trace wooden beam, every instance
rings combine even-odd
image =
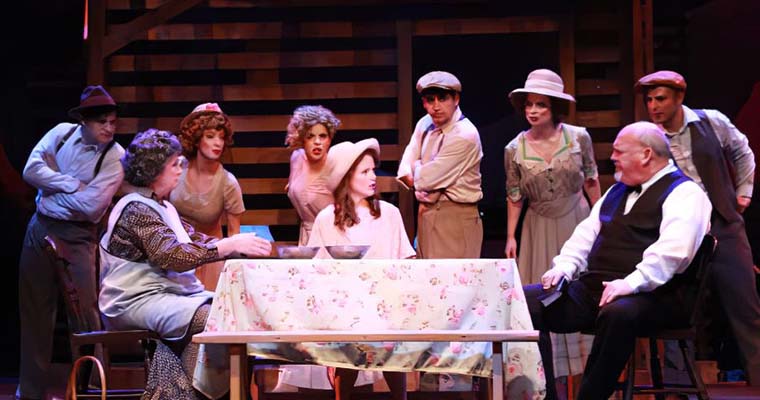
[[[232,147],[229,149],[231,153],[228,162],[234,164],[249,164],[272,163],[288,163],[292,150],[282,147]],[[389,145],[381,145],[381,161],[395,161],[400,159],[400,155],[399,146],[395,144]]]
[[[398,83],[397,98],[398,144],[405,148],[412,136],[413,123],[412,108],[414,104],[412,93],[413,82],[412,71],[413,54],[412,37],[412,23],[407,20],[400,20],[396,22],[397,60],[397,79]],[[413,193],[407,190],[399,190],[399,208],[408,238],[413,244],[415,233],[415,220],[414,197]]]
[[[620,116],[620,111],[616,110],[605,110],[603,111],[584,111],[576,113],[576,120],[578,125],[589,128],[618,127],[622,126]]]
[[[640,67],[642,61],[641,36],[641,28],[639,0],[631,0],[627,6],[622,6],[618,17],[620,44],[619,48],[620,56],[620,73],[618,78],[620,82],[620,98],[621,126],[634,121],[634,97],[632,88],[633,84],[633,79]]]
[[[498,34],[536,32],[554,32],[559,30],[559,23],[555,18],[543,16],[522,16],[520,17],[490,18],[477,18],[455,19],[450,18],[429,20],[421,20],[413,22],[412,35],[415,36],[464,35],[471,34]]]
[[[295,210],[291,208],[287,209],[272,209],[250,210],[245,211],[241,217],[241,225],[299,225],[298,216]]]
[[[111,88],[111,93],[120,103],[141,102],[180,102],[195,98],[210,101],[260,101],[326,99],[377,98],[393,98],[397,96],[396,82],[327,82],[321,83],[287,84],[266,86],[258,85],[187,86],[123,86]]]
[[[559,43],[559,52],[560,74],[564,83],[564,91],[575,96],[575,50],[574,27],[574,20],[571,14],[561,18],[560,22]],[[570,102],[569,111],[567,117],[568,123],[575,124],[576,103]]]
[[[110,34],[105,38],[103,46],[103,57],[107,56],[115,52],[126,45],[140,37],[148,30],[163,23],[202,2],[204,0],[170,0],[163,4],[157,9],[149,11],[126,24],[112,25]]]
[[[596,79],[581,79],[576,81],[577,86],[576,90],[577,96],[615,95],[620,94],[620,83],[618,80]]]
[[[620,61],[620,50],[618,47],[606,46],[597,46],[593,47],[580,47],[576,48],[576,63],[616,63]]]
[[[158,40],[232,39],[270,39],[293,38],[329,38],[374,37],[384,37],[392,35],[392,26],[387,22],[383,21],[363,22],[365,23],[346,21],[322,21],[320,22],[303,22],[293,24],[293,29],[284,29],[283,22],[250,22],[228,23],[190,24],[165,24],[149,29],[144,39],[153,41]]]
[[[384,130],[397,128],[397,118],[395,113],[364,113],[360,114],[340,114],[336,116],[342,121],[341,128],[345,130]],[[291,115],[247,115],[230,117],[233,126],[237,132],[284,132]],[[151,128],[173,131],[177,130],[181,121],[182,117],[168,117],[146,118],[125,117],[119,119],[116,134],[131,134]]]
[[[604,142],[594,142],[593,145],[595,160],[609,160],[612,152],[612,143]]]
[[[104,60],[105,56],[103,50],[104,42],[104,38],[106,34],[106,0],[89,0],[88,7],[88,33],[87,44],[88,60],[87,79],[88,85],[100,85],[105,84],[105,67]]]
[[[242,178],[237,180],[241,187],[243,194],[249,195],[254,194],[286,194],[285,186],[288,182],[288,178]],[[398,192],[400,187],[393,176],[377,176],[377,190],[381,193]]]
[[[640,22],[642,25],[641,35],[642,33],[641,43],[643,54],[643,59],[642,64],[637,76],[634,76],[634,81],[645,75],[654,71],[653,54],[653,29],[652,0],[640,0]],[[648,120],[647,112],[643,100],[643,96],[638,93],[634,93],[634,118],[637,120]]]

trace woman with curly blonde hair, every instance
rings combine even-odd
[[[189,161],[188,167],[182,171],[179,184],[172,192],[170,199],[182,217],[186,218],[196,230],[211,236],[222,238],[222,222],[226,219],[227,235],[231,236],[240,232],[240,218],[245,209],[240,186],[235,176],[223,168],[221,158],[223,151],[232,144],[233,130],[229,118],[216,103],[205,103],[198,106],[181,121],[179,136],[184,155]],[[214,290],[223,265],[218,263],[198,270],[199,276],[207,288]]]
[[[290,172],[287,188],[287,194],[298,214],[301,221],[299,240],[299,245],[305,245],[308,241],[314,219],[319,212],[328,205],[333,203],[332,193],[326,187],[326,181],[325,168],[327,156],[331,143],[340,124],[340,120],[327,108],[317,105],[307,105],[298,107],[294,112],[287,127],[287,136],[285,142],[292,151],[290,162]]]

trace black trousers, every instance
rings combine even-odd
[[[689,315],[681,289],[675,285],[665,285],[653,292],[636,294],[619,298],[601,308],[598,307],[602,288],[589,288],[586,283],[574,279],[569,285],[567,291],[563,296],[548,307],[544,307],[536,298],[544,291],[539,283],[523,287],[534,327],[541,332],[539,346],[547,379],[547,398],[551,399],[554,394],[553,381],[551,343],[548,332],[567,333],[589,330],[595,332],[595,337],[585,369],[578,398],[582,400],[607,399],[614,391],[617,380],[634,349],[637,335],[644,335],[663,328],[682,326],[688,322]]]
[[[743,222],[727,223],[721,216],[713,213],[711,233],[716,237],[718,244],[711,268],[711,278],[718,298],[736,340],[749,382],[752,386],[760,386],[760,301],[755,284],[751,249],[744,228]]]

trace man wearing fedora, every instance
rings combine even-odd
[[[405,150],[399,165],[397,179],[415,192],[415,196],[419,202],[418,217],[417,249],[418,257],[427,259],[446,258],[480,258],[483,233],[482,223],[476,203],[482,198],[480,164],[483,154],[478,130],[459,108],[461,83],[453,74],[443,71],[433,71],[421,76],[416,86],[427,114],[418,121],[410,141]]]
[[[99,223],[124,177],[120,159],[125,150],[114,141],[117,107],[116,103],[103,87],[98,85],[85,88],[81,95],[79,106],[71,109],[68,114],[79,123],[60,123],[45,134],[32,150],[23,172],[24,180],[39,190],[36,199],[37,208],[28,225],[20,257],[19,274],[19,302],[21,349],[19,385],[16,396],[23,399],[43,399],[51,359],[58,293],[55,270],[44,250],[45,236],[52,235],[58,239],[58,249],[71,262],[71,272],[76,283],[80,302],[84,304],[85,318],[90,329],[100,329],[100,319],[97,306],[95,255]]]
[[[745,135],[738,130],[725,115],[715,110],[692,110],[683,104],[686,88],[685,78],[675,72],[662,70],[642,77],[635,85],[635,89],[643,94],[650,119],[664,129],[670,140],[670,149],[679,168],[703,188],[712,203],[711,232],[717,239],[718,245],[712,264],[711,277],[719,299],[737,342],[749,383],[753,386],[760,386],[760,302],[755,287],[752,257],[741,214],[748,207],[752,195],[755,166],[754,157]]]

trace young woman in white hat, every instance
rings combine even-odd
[[[570,103],[576,101],[572,96],[563,92],[564,86],[560,76],[548,69],[539,69],[529,73],[524,87],[512,91],[508,96],[517,113],[522,113],[530,125],[529,129],[518,134],[505,148],[504,159],[506,174],[508,220],[505,253],[508,258],[517,258],[522,284],[539,283],[542,275],[550,268],[553,257],[557,255],[565,241],[569,238],[577,224],[589,214],[590,206],[583,194],[584,190],[592,206],[601,196],[591,139],[585,128],[567,124],[561,121],[568,114]],[[548,386],[552,368],[556,377],[581,374],[591,345],[591,338],[571,335],[552,335],[554,354],[554,365],[546,366]],[[519,216],[526,198],[529,206],[522,227],[519,254],[515,235]]]
[[[240,219],[245,209],[241,188],[235,176],[224,168],[221,162],[221,157],[225,149],[231,145],[234,132],[229,118],[216,103],[205,103],[199,105],[182,120],[178,137],[183,149],[183,156],[189,160],[188,167],[183,170],[178,185],[171,193],[170,200],[180,214],[198,231],[210,236],[222,238],[222,221],[226,219],[227,235],[231,236],[240,233]],[[198,276],[208,290],[214,290],[223,266],[221,261],[197,270]]]
[[[333,245],[371,245],[364,258],[382,258],[391,259],[414,258],[416,254],[408,239],[399,210],[393,205],[379,199],[376,188],[376,176],[374,170],[379,161],[380,151],[377,139],[371,138],[354,143],[343,142],[333,146],[328,155],[328,164],[329,174],[326,185],[334,195],[334,203],[322,210],[316,217],[308,245],[323,247],[317,257],[330,258],[323,246]],[[371,381],[371,376],[361,376],[357,381],[358,370],[336,369],[336,376],[340,377],[340,386],[335,388],[341,399],[349,399],[354,386],[354,382]],[[392,398],[396,400],[406,399],[404,373],[383,373],[391,390]],[[362,371],[362,375],[366,375],[367,371]]]

